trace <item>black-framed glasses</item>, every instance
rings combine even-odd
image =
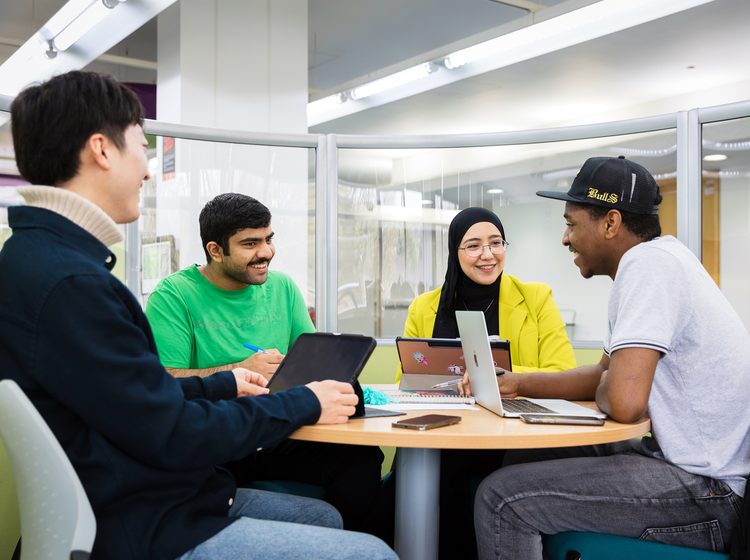
[[[503,239],[497,239],[487,244],[474,243],[474,242],[469,243],[463,247],[459,247],[459,250],[464,250],[466,255],[470,257],[479,257],[483,252],[485,247],[488,247],[492,254],[500,254],[504,253],[509,243]]]

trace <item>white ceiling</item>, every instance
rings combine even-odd
[[[750,66],[746,58],[750,48],[750,0],[715,0],[700,7],[421,94],[315,126],[311,131],[365,134],[479,132],[539,128],[637,117],[750,99]],[[490,0],[309,0],[309,85],[312,100],[393,69],[411,64],[422,53],[447,52],[448,46],[524,16],[527,11]],[[0,0],[0,64],[62,5],[64,0]],[[149,61],[156,61],[156,24],[154,19],[108,52]],[[123,81],[155,82],[154,71],[100,62],[89,64],[90,69],[110,72]],[[540,4],[555,5],[561,0],[540,0]],[[593,0],[578,0],[579,6]]]

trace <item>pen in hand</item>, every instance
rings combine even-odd
[[[444,382],[439,383],[432,386],[432,388],[444,388],[453,386],[458,385],[462,383],[463,379],[464,378],[458,378],[454,379]]]
[[[249,343],[243,343],[243,346],[246,348],[258,353],[264,353],[266,352],[263,348],[253,345]]]

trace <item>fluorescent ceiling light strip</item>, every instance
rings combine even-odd
[[[492,65],[497,68],[590,40],[705,3],[713,0],[660,0],[656,2],[652,0],[601,0],[595,3],[458,51],[447,56],[443,61],[447,69],[455,69],[470,63],[492,58],[504,59],[500,62]]]
[[[381,93],[387,90],[394,89],[423,78],[427,77],[431,72],[432,68],[430,63],[423,63],[418,65],[357,87],[353,88],[350,93],[350,97],[355,100],[363,99],[367,97]]]
[[[102,0],[69,0],[50,18],[41,29],[39,33],[45,41],[50,41],[67,27],[93,4]]]
[[[78,17],[53,38],[54,47],[58,50],[62,51],[66,50],[97,25],[110,13],[111,9],[106,7],[100,0],[92,4]]]
[[[725,150],[726,151],[741,151],[750,150],[750,141],[721,142],[715,142],[704,140],[702,144],[704,148],[711,149],[719,151]]]
[[[337,93],[333,95],[308,103],[307,110],[308,117],[315,117],[334,109],[340,105],[343,101],[342,95]]]
[[[451,54],[355,88],[347,94],[352,99],[359,99],[388,91],[364,104],[344,103],[308,120],[311,126],[420,93],[494,70],[645,23],[708,3],[715,0],[600,0],[595,3],[458,51]],[[441,66],[450,69],[462,67],[460,72],[435,72]],[[420,81],[407,88],[397,87],[423,78],[433,72],[429,79]],[[402,73],[412,77],[412,72],[418,76],[400,82]],[[426,66],[428,71],[416,70]]]
[[[670,147],[657,149],[632,148],[626,147],[611,147],[607,150],[612,153],[616,153],[620,155],[632,157],[660,157],[675,153],[677,149],[677,145],[676,144]]]

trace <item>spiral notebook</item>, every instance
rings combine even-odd
[[[472,397],[466,397],[459,395],[457,391],[404,391],[397,389],[383,391],[388,398],[390,402],[400,404],[474,404],[476,400]]]

